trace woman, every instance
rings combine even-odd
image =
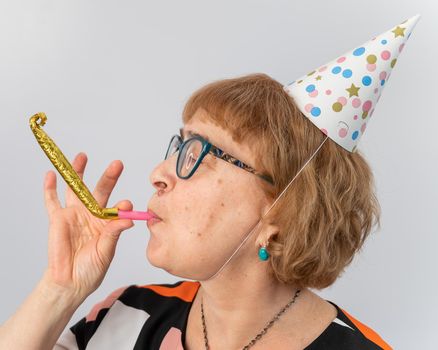
[[[156,190],[147,207],[163,219],[147,223],[151,233],[147,248],[147,257],[151,264],[183,279],[175,284],[130,285],[116,290],[72,327],[64,330],[76,309],[101,283],[112,260],[121,232],[133,226],[132,220],[103,220],[92,216],[67,186],[65,208],[58,201],[55,172],[46,173],[44,189],[49,221],[49,264],[40,282],[19,309],[0,329],[0,349],[17,349],[198,349],[391,349],[378,334],[332,302],[323,299],[309,289],[323,289],[333,284],[360,249],[375,223],[379,222],[380,208],[375,196],[371,169],[360,152],[350,153],[327,138],[303,115],[281,84],[264,74],[250,75],[213,82],[196,91],[184,107],[182,135],[172,137],[165,159],[151,172],[150,181]],[[101,177],[93,193],[101,206],[105,207],[123,169],[121,161],[114,161]],[[80,152],[72,164],[82,178],[87,162],[87,156]],[[121,209],[132,210],[131,201],[119,201],[116,206]],[[201,155],[200,149],[208,143],[218,148]],[[285,189],[286,185],[300,171],[293,185]],[[233,156],[228,162],[221,151]],[[283,192],[282,197],[272,206],[275,199]]]

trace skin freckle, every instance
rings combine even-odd
[[[222,202],[221,201],[221,206],[224,207],[224,203]]]

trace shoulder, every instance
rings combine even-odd
[[[64,343],[74,343],[76,347],[67,347],[67,349],[84,349],[91,343],[102,347],[106,344],[109,348],[113,348],[114,344],[121,344],[116,348],[130,348],[140,339],[152,339],[154,333],[160,334],[159,329],[166,330],[171,325],[181,330],[184,325],[185,317],[201,283],[194,281],[181,280],[174,283],[154,284],[134,284],[121,287],[114,290],[92,307],[88,314],[63,333],[57,344],[60,346]]]
[[[338,313],[336,318],[331,323],[324,331],[306,350],[328,349],[347,350],[354,349],[358,350],[362,349],[373,350],[392,350],[392,347],[386,342],[382,338],[378,333],[369,326],[360,321],[344,309],[331,301],[327,300],[331,304],[336,307]]]

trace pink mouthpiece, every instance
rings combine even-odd
[[[154,217],[151,213],[147,212],[139,211],[127,211],[118,209],[118,218],[121,219],[141,220],[149,220]]]

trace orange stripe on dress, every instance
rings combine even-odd
[[[192,302],[195,296],[200,285],[200,282],[194,281],[196,282],[190,281],[183,281],[180,285],[173,287],[169,287],[157,285],[149,284],[151,285],[138,286],[141,288],[147,288],[152,290],[158,294],[163,296],[170,297],[174,296],[179,298],[187,302]]]
[[[347,312],[343,309],[341,307],[341,309],[344,313],[355,325],[364,335],[367,338],[385,350],[393,350],[393,348],[388,344],[373,330],[369,327],[362,323]]]

